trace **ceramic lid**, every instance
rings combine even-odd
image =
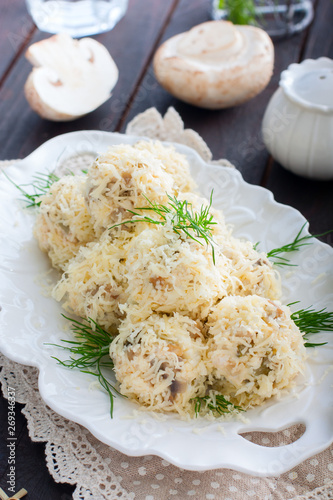
[[[327,114],[333,113],[333,60],[325,57],[322,57],[316,60],[308,59],[299,64],[291,64],[286,71],[281,72],[280,86],[288,97],[295,103],[310,110]]]

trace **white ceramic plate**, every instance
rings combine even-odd
[[[108,396],[92,384],[94,377],[61,367],[50,356],[55,355],[64,359],[65,353],[56,347],[46,346],[46,342],[57,343],[65,336],[60,305],[45,295],[38,281],[41,274],[49,269],[48,259],[40,252],[32,233],[34,218],[33,210],[22,208],[18,192],[2,174],[0,180],[0,208],[1,220],[0,243],[1,258],[0,265],[1,280],[0,287],[0,350],[15,362],[39,367],[39,387],[42,398],[56,412],[85,426],[101,441],[133,456],[155,454],[182,468],[194,470],[206,470],[216,468],[229,468],[256,475],[266,476],[280,474],[327,447],[333,441],[332,388],[332,370],[333,352],[332,333],[318,334],[317,341],[328,341],[329,345],[310,351],[305,377],[301,378],[295,390],[278,401],[274,400],[257,409],[246,412],[244,421],[217,422],[197,421],[185,422],[171,415],[159,420],[147,412],[133,413],[137,405],[119,397],[115,401],[114,419],[110,420]],[[195,178],[202,192],[207,197],[214,187],[214,207],[224,210],[227,221],[234,224],[236,236],[260,242],[260,249],[268,250],[291,241],[304,222],[302,215],[294,209],[277,203],[270,192],[260,187],[247,184],[236,170],[208,165],[191,149],[177,145],[177,149],[187,155]],[[311,244],[292,256],[298,267],[290,274],[290,268],[284,273],[283,298],[285,304],[300,299],[299,307],[332,308],[333,298],[333,249],[316,240]],[[101,153],[111,144],[135,142],[139,138],[95,131],[82,131],[59,136],[47,142],[16,166],[7,169],[7,173],[17,184],[30,183],[34,172],[49,171],[69,157],[82,152]],[[289,445],[277,447],[264,447],[246,440],[239,434],[252,431],[279,431],[297,423],[304,423],[306,430],[299,440]]]

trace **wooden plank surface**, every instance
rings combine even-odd
[[[34,24],[27,11],[24,0],[1,0],[0,5],[0,45],[1,49],[0,66],[0,86],[3,79],[10,70],[16,59],[22,51],[29,41],[35,29]]]
[[[60,134],[76,130],[94,129],[101,130],[114,130],[121,117],[146,65],[156,41],[173,8],[177,4],[177,0],[166,0],[159,2],[152,0],[145,0],[144,10],[140,1],[130,0],[127,14],[112,31],[95,37],[107,46],[119,69],[119,80],[113,92],[113,97],[94,112],[80,119],[70,122],[52,122],[42,119],[31,110],[23,94],[23,88],[31,67],[22,54],[0,90],[0,144],[2,144],[0,159],[23,158],[48,139]],[[30,42],[34,43],[48,36],[37,31]]]

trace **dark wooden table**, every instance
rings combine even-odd
[[[24,56],[26,48],[31,44],[48,36],[37,29],[28,15],[23,0],[0,0],[0,159],[23,158],[48,139],[66,132],[84,129],[94,129],[124,132],[127,123],[137,114],[152,106],[164,113],[171,104],[181,115],[186,125],[200,133],[212,150],[215,159],[227,158],[241,171],[246,182],[264,186],[271,190],[278,201],[295,207],[309,220],[311,233],[317,234],[333,228],[333,182],[322,182],[304,179],[286,171],[270,157],[262,142],[260,131],[263,114],[271,95],[277,88],[280,74],[290,63],[322,56],[333,57],[333,2],[329,0],[315,0],[315,18],[311,26],[301,34],[275,43],[275,68],[273,77],[267,88],[258,96],[242,106],[220,111],[207,111],[190,106],[175,99],[161,88],[155,80],[151,63],[155,51],[162,41],[195,25],[210,19],[210,0],[130,0],[127,14],[112,31],[95,37],[109,49],[119,69],[119,80],[110,100],[93,113],[74,122],[56,123],[43,120],[30,109],[23,94],[23,87],[31,68]],[[50,476],[45,465],[43,444],[30,442],[26,422],[17,404],[16,424],[17,428],[17,460],[16,477],[17,489],[24,487],[30,492],[26,498],[35,500],[70,499],[74,488],[70,485],[56,484]],[[0,484],[6,491],[6,476],[8,469],[5,437],[7,430],[7,401],[0,397]],[[330,234],[325,240],[332,245],[333,239]]]

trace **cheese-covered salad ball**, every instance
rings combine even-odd
[[[207,371],[203,359],[205,352],[205,347],[202,341],[202,335],[197,323],[188,317],[176,313],[169,315],[155,313],[144,321],[133,323],[125,319],[119,328],[119,334],[110,345],[110,355],[113,361],[116,377],[120,384],[121,393],[135,400],[148,409],[168,412],[173,411],[183,414],[193,412],[192,398],[205,394],[205,387],[204,383],[207,376]]]
[[[86,200],[96,233],[100,234],[106,229],[113,225],[132,218],[132,214],[128,210],[149,206],[148,200],[158,203],[167,203],[167,193],[171,195],[177,192],[174,178],[164,169],[160,160],[156,158],[147,150],[140,150],[128,145],[124,144],[111,147],[105,154],[98,157],[88,171],[88,176],[86,194]]]
[[[176,312],[181,312],[195,319],[203,319],[207,316],[210,309],[219,299],[225,296],[230,285],[229,281],[228,260],[216,253],[215,259],[219,266],[214,264],[211,247],[203,240],[201,244],[191,239],[175,233],[171,224],[167,223],[166,225],[151,225],[141,232],[132,243],[126,262],[126,275],[128,282],[128,303],[133,306],[132,313],[134,318],[134,310],[137,310],[136,321],[145,319],[152,311],[169,313]],[[224,260],[224,265],[220,261]]]
[[[253,244],[248,241],[242,241],[231,236],[223,241],[219,240],[221,250],[224,255],[230,259],[230,271],[233,278],[234,288],[230,290],[230,294],[240,295],[244,296],[251,295],[257,295],[271,299],[280,299],[281,295],[281,287],[280,276],[269,260],[264,252],[259,252],[253,248]]]
[[[90,243],[81,248],[76,258],[72,259],[62,277],[53,290],[53,297],[58,301],[63,301],[63,306],[66,311],[77,315],[81,317],[90,318],[112,334],[116,334],[122,313],[119,308],[119,304],[126,302],[127,298],[126,290],[127,282],[125,275],[125,262],[127,247],[135,233],[126,231],[117,228],[109,234],[107,230],[97,242]],[[137,224],[135,229],[140,230]]]
[[[177,152],[173,146],[166,146],[158,141],[138,141],[140,142],[133,144],[136,149],[149,151],[153,156],[161,161],[161,166],[167,173],[171,174],[175,182],[176,190],[182,192],[187,192],[195,190],[195,183],[190,174],[190,169],[189,164],[185,156]]]
[[[282,389],[290,387],[297,374],[304,370],[305,350],[302,334],[290,317],[290,311],[288,307],[256,295],[243,297],[239,296],[229,296],[220,301],[213,309],[208,319],[207,366],[213,386],[223,394],[230,397],[231,401],[244,408],[260,404],[265,400],[280,393]]]
[[[37,216],[34,232],[36,238],[42,251],[47,252],[54,268],[64,269],[71,258],[76,255],[81,245],[94,240],[95,236],[89,213],[85,204],[84,193],[86,178],[83,176],[77,176],[67,175],[52,185],[48,193],[41,197],[41,201],[40,210]]]
[[[222,274],[226,272],[230,274],[228,282],[228,294],[243,295],[255,294],[272,299],[280,299],[281,293],[280,274],[273,268],[273,264],[267,259],[267,255],[263,252],[259,252],[253,248],[253,244],[249,241],[243,241],[232,236],[232,228],[226,224],[222,211],[210,207],[209,213],[212,217],[213,224],[209,226],[211,230],[213,240],[216,244],[216,254],[221,253],[224,258],[220,258],[216,264]],[[189,210],[199,213],[209,205],[208,200],[193,193],[180,193],[178,197],[181,200],[187,200],[189,204]]]

